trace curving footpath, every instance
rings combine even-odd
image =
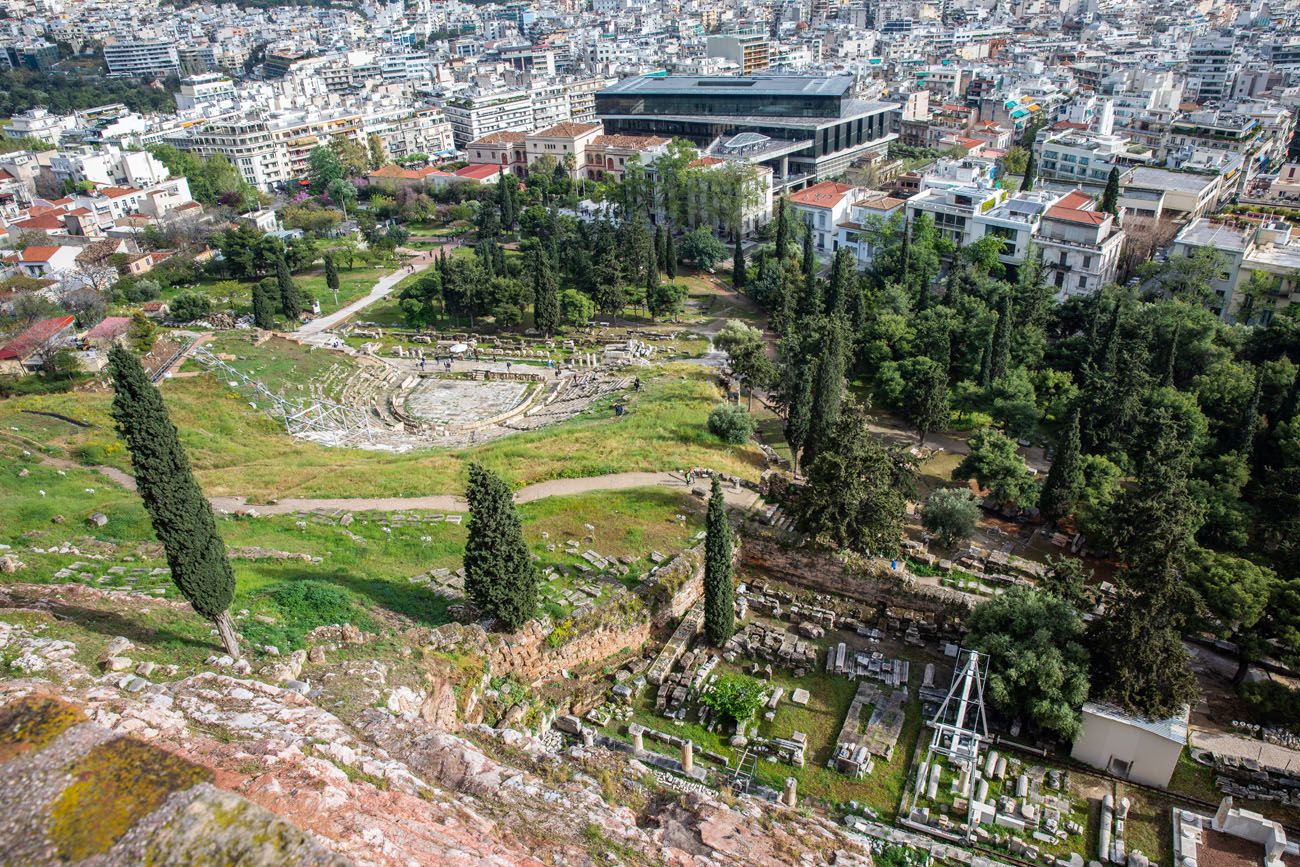
[[[455,495],[431,495],[420,497],[339,498],[284,498],[268,504],[249,504],[247,498],[239,496],[218,496],[209,498],[214,509],[220,512],[276,515],[315,511],[369,512],[426,511],[455,513],[468,511],[465,498]],[[687,488],[681,473],[661,472],[628,472],[591,477],[554,479],[529,485],[515,492],[515,502],[521,504],[552,497],[649,487]],[[63,469],[91,469],[132,492],[136,489],[134,477],[119,469],[103,465],[88,467],[67,459],[46,456],[42,462]],[[723,484],[723,493],[728,504],[739,509],[750,509],[760,497],[755,491]],[[703,478],[696,478],[691,489],[707,493],[708,485]]]

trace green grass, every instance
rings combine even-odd
[[[292,277],[303,293],[320,301],[322,315],[331,313],[367,294],[381,278],[390,273],[397,267],[396,261],[372,265],[358,263],[351,269],[339,267],[340,286],[337,300],[327,287],[322,264],[297,272]],[[189,287],[178,287],[168,291],[164,296],[169,298],[183,291],[199,291],[211,296],[217,311],[229,310],[237,315],[251,313],[251,299],[252,287],[259,280],[235,280],[216,278],[206,278]]]
[[[756,480],[764,465],[760,452],[753,446],[727,446],[706,430],[706,417],[721,397],[709,371],[693,365],[671,365],[641,372],[644,388],[629,397],[626,416],[616,419],[606,402],[569,421],[460,450],[430,448],[400,454],[323,446],[290,438],[273,418],[249,407],[245,397],[211,375],[167,380],[162,389],[200,483],[210,495],[245,495],[258,502],[281,497],[408,496],[461,492],[471,460],[499,472],[516,487],[554,478],[595,476],[630,471],[666,471],[696,464]],[[23,397],[0,402],[0,435],[24,437],[75,459],[84,447],[92,447],[95,457],[120,468],[129,467],[127,455],[120,448],[107,412],[111,397],[108,393],[75,393],[64,395]],[[23,409],[55,411],[89,423],[88,428],[23,413]]]

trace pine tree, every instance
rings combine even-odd
[[[278,286],[281,310],[291,324],[296,323],[299,319],[303,310],[302,301],[298,288],[292,278],[285,259],[282,255],[276,261],[276,279]]]
[[[742,241],[737,233],[733,255],[733,285],[737,290],[741,290],[746,286],[747,278],[746,270],[747,268],[745,260]]]
[[[560,310],[557,283],[547,255],[541,245],[534,246],[533,260],[534,326],[548,336],[557,330],[560,324]]]
[[[725,499],[721,489],[719,475],[713,475],[706,522],[704,590],[705,604],[704,632],[712,645],[720,647],[730,639],[734,630],[733,552],[732,531],[727,517]]]
[[[324,269],[327,288],[331,291],[335,302],[337,304],[340,285],[339,277],[336,263],[332,254],[326,254],[324,257]]]
[[[1236,452],[1249,462],[1253,456],[1256,438],[1259,426],[1259,410],[1263,384],[1263,371],[1257,368],[1255,376],[1255,386],[1243,412],[1233,445]]]
[[[1120,192],[1120,177],[1118,168],[1112,167],[1109,173],[1102,197],[1100,207],[1103,212],[1118,216],[1118,203]]]
[[[519,517],[508,486],[499,476],[478,464],[470,464],[466,496],[469,506],[468,536],[464,553],[465,589],[468,596],[484,613],[497,618],[511,631],[516,630],[534,616],[538,607],[540,575],[524,540]]]
[[[1081,448],[1080,423],[1081,409],[1076,401],[1066,422],[1039,500],[1039,507],[1042,514],[1048,521],[1055,522],[1073,513],[1077,502],[1082,481],[1080,458]]]
[[[665,239],[664,243],[665,257],[665,262],[664,273],[670,281],[675,279],[678,273],[678,265],[674,239],[671,226],[665,228]]]
[[[252,304],[255,327],[265,330],[273,330],[275,326],[275,311],[279,293],[275,280],[267,278],[255,283],[252,290]]]
[[[190,465],[158,390],[152,385],[138,359],[123,346],[114,346],[109,352],[109,369],[115,390],[111,411],[119,433],[128,447],[137,487],[163,549],[175,584],[197,613],[215,624],[227,654],[240,657],[238,641],[228,609],[235,590],[234,577],[210,505],[193,476]]]
[[[777,204],[777,216],[774,242],[776,258],[779,262],[784,259],[789,239],[789,230],[785,199],[781,197]]]
[[[1027,160],[1025,171],[1020,186],[1020,191],[1033,191],[1037,170],[1036,159],[1032,149]]]
[[[803,451],[803,462],[810,466],[818,454],[832,442],[833,433],[839,420],[845,385],[844,378],[847,352],[843,327],[837,322],[831,322],[824,343],[824,350],[818,366],[813,395],[808,436]]]

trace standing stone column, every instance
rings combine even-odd
[[[634,723],[629,727],[629,732],[631,736],[634,754],[641,754],[644,750],[644,728],[638,724]]]
[[[689,774],[693,771],[693,741],[687,740],[682,743],[681,758],[682,767],[684,773]]]
[[[794,808],[797,804],[797,780],[793,777],[786,777],[783,797],[783,802],[789,807]]]

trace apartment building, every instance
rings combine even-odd
[[[442,107],[451,126],[456,147],[463,147],[474,141],[496,132],[509,131],[527,132],[533,129],[534,115],[530,91],[523,89],[500,89],[491,91],[469,92],[445,99]]]
[[[1039,177],[1044,179],[1097,187],[1105,186],[1112,168],[1118,168],[1122,174],[1132,165],[1149,161],[1153,155],[1147,149],[1132,145],[1123,136],[1095,134],[1077,131],[1064,131],[1041,137],[1035,144]]]
[[[708,57],[721,58],[737,65],[744,76],[767,70],[771,64],[770,40],[767,34],[763,32],[737,33],[710,35],[707,39],[705,52]]]
[[[1187,97],[1200,103],[1220,101],[1229,95],[1240,64],[1236,56],[1235,39],[1228,37],[1208,37],[1197,40],[1191,45],[1185,70],[1187,80],[1186,91]]]
[[[813,237],[813,248],[820,253],[833,253],[838,247],[839,225],[850,220],[850,208],[865,192],[861,187],[832,181],[822,181],[790,195],[788,201],[796,216],[804,222]]]
[[[834,248],[848,248],[854,256],[856,266],[860,269],[869,268],[879,250],[876,240],[876,229],[891,219],[904,213],[906,200],[876,191],[867,191],[858,200],[851,203],[845,220],[837,224],[837,241]]]
[[[237,96],[233,79],[222,73],[208,73],[190,76],[182,80],[175,96],[178,111],[188,111],[223,102],[233,102]]]
[[[1049,280],[1057,289],[1057,299],[1063,301],[1072,296],[1090,295],[1114,280],[1123,240],[1123,232],[1113,215],[1095,209],[1093,196],[1075,190],[1062,198],[1043,213],[1036,237]]]
[[[161,77],[180,74],[180,60],[175,43],[165,40],[123,40],[106,43],[103,47],[104,58],[110,75],[143,78]]]
[[[270,191],[306,176],[308,156],[312,150],[340,135],[364,141],[364,127],[361,115],[353,112],[337,111],[261,112],[230,120],[217,120],[203,126],[187,140],[182,140],[177,143],[205,157],[220,154],[228,158],[250,184],[262,190]]]
[[[1219,254],[1221,267],[1210,283],[1216,299],[1213,308],[1223,321],[1266,325],[1274,315],[1292,304],[1300,303],[1300,238],[1295,237],[1290,225],[1283,221],[1258,223],[1221,221],[1202,218],[1189,223],[1176,237],[1172,249],[1174,255],[1191,255],[1200,249],[1213,249]],[[1263,296],[1255,297],[1243,291],[1256,271],[1265,275],[1268,289]]]

